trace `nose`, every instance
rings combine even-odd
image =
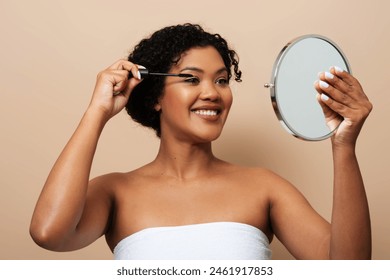
[[[200,95],[200,99],[210,101],[217,101],[219,100],[221,96],[216,84],[212,82],[206,82],[203,87]]]

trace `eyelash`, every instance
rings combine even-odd
[[[229,80],[225,78],[221,78],[217,80],[217,82],[218,84],[227,85],[229,84]],[[221,82],[222,80],[222,84]]]
[[[183,80],[187,83],[194,84],[199,84],[200,82],[199,78],[195,77],[193,77]],[[216,83],[219,84],[224,85],[228,85],[229,83],[228,79],[224,78],[220,78],[218,79],[217,79]]]
[[[184,80],[186,83],[197,84],[200,82],[198,78],[196,77],[190,77],[192,78],[188,78]]]

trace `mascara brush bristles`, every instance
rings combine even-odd
[[[161,76],[166,76],[181,77],[193,77],[193,75],[191,74],[180,73],[180,74],[164,73],[148,73],[148,75]]]

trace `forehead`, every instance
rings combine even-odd
[[[222,58],[218,51],[214,47],[210,46],[204,47],[198,47],[192,48],[182,54],[177,64],[173,65],[172,69],[177,69],[179,70],[183,68],[191,66],[192,67],[196,67],[207,70],[208,69],[219,69],[225,65]]]

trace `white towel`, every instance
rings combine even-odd
[[[114,258],[124,260],[214,260],[251,260],[270,259],[271,253],[267,236],[257,228],[247,224],[232,222],[215,222],[208,223],[178,226],[148,228],[135,233],[121,240],[114,249]]]

